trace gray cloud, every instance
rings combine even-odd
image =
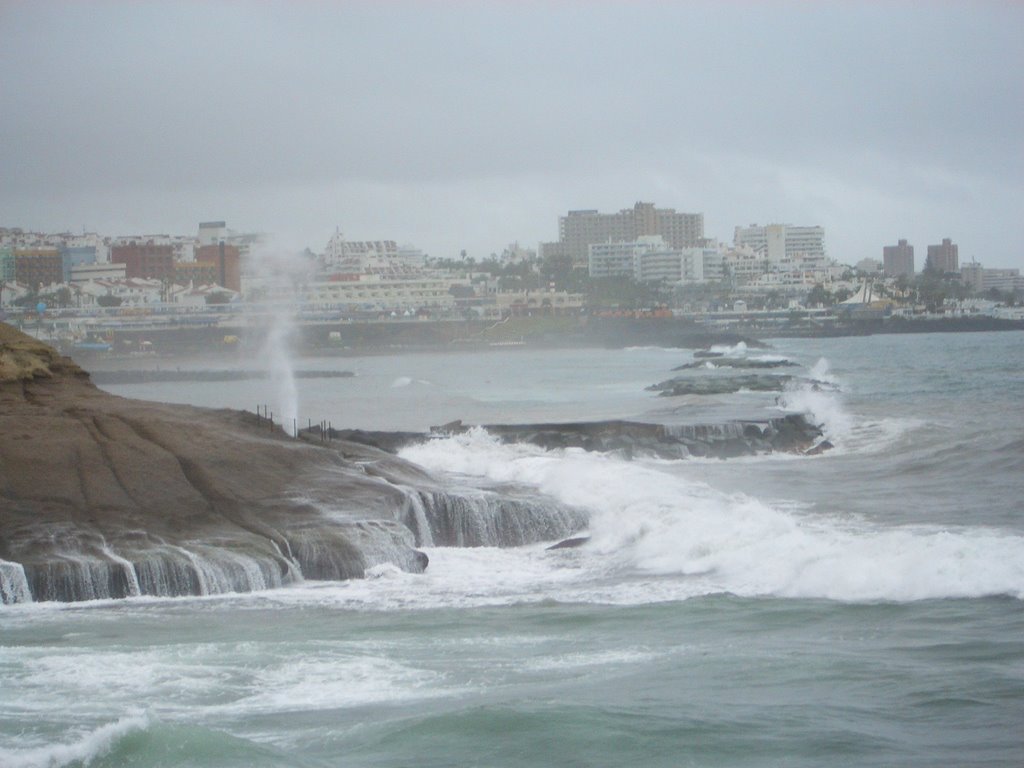
[[[947,235],[990,266],[1024,266],[1024,256],[1004,226],[1023,211],[1024,48],[1015,39],[1024,11],[1010,3],[919,4],[781,3],[399,3],[293,4],[233,3],[43,3],[0,5],[0,105],[3,115],[1,210],[6,224],[58,228],[87,224],[104,230],[191,231],[199,219],[225,217],[235,227],[276,231],[298,244],[319,247],[338,223],[351,235],[409,240],[437,255],[500,250],[512,238],[529,244],[556,237],[557,216],[572,207],[620,208],[640,199],[706,214],[708,233],[728,240],[734,225],[771,220],[825,224],[832,255],[849,260],[878,255],[883,244],[908,236],[920,248]]]

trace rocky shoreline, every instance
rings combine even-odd
[[[248,412],[134,401],[102,392],[79,365],[34,339],[0,323],[0,543],[0,601],[4,603],[112,599],[142,595],[175,596],[243,592],[277,587],[303,580],[360,578],[374,566],[388,564],[413,573],[426,569],[428,561],[420,546],[509,546],[563,538],[586,526],[586,514],[550,502],[482,492],[451,492],[422,469],[393,455],[353,442],[294,439]]]
[[[174,596],[243,592],[278,587],[303,580],[360,578],[374,567],[387,564],[414,573],[428,565],[422,546],[509,546],[566,539],[587,527],[587,513],[514,490],[452,490],[420,468],[394,455],[404,444],[470,430],[459,421],[425,434],[306,429],[295,439],[248,412],[145,402],[121,398],[98,389],[86,371],[41,342],[0,323],[0,553],[0,602],[93,600],[145,595]],[[819,430],[800,415],[753,421],[677,426],[617,421],[565,424],[485,425],[498,439],[542,446],[678,458],[705,456],[724,458],[773,451],[812,453],[828,448]]]

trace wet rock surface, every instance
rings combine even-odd
[[[770,369],[788,367],[797,367],[798,364],[788,360],[763,360],[744,358],[738,358],[716,357],[712,357],[698,360],[678,366],[673,371],[714,368],[753,369]]]
[[[90,599],[145,594],[201,594],[269,588],[304,578],[348,578],[362,576],[367,568],[386,561],[413,572],[424,568],[424,556],[415,550],[414,534],[396,518],[408,501],[402,482],[426,477],[421,470],[389,454],[342,442],[324,445],[295,440],[250,413],[141,402],[117,397],[98,390],[79,366],[38,341],[0,323],[0,573],[2,601]]]
[[[793,378],[787,375],[763,374],[742,374],[734,375],[698,376],[691,375],[672,378],[650,386],[647,390],[658,392],[660,396],[704,395],[731,394],[742,390],[753,391],[782,391]]]
[[[831,446],[822,444],[823,432],[800,413],[759,420],[740,420],[714,424],[669,425],[619,420],[587,422],[508,425],[481,425],[487,432],[505,442],[533,444],[549,450],[572,448],[603,452],[616,452],[628,458],[639,455],[671,459],[698,457],[728,458],[779,451],[802,454],[816,447],[819,454]],[[423,442],[434,438],[464,433],[474,427],[458,421],[434,428],[431,433],[389,433],[385,432],[345,433],[349,440],[364,440],[370,445],[396,451],[405,445]]]

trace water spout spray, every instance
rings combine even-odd
[[[299,413],[299,395],[294,372],[293,351],[296,344],[297,329],[295,319],[300,299],[298,287],[302,282],[306,268],[300,256],[264,245],[253,250],[251,259],[254,272],[255,293],[261,299],[254,303],[254,310],[267,330],[261,354],[271,381],[273,398],[276,403],[277,423],[289,432],[296,431]]]

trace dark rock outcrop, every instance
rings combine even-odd
[[[422,470],[385,453],[341,442],[322,445],[294,440],[248,413],[131,401],[99,391],[79,366],[38,341],[0,323],[0,596],[4,603],[27,599],[76,600],[146,594],[174,595],[242,591],[277,586],[301,578],[348,578],[362,576],[367,568],[387,561],[412,572],[424,568],[424,557],[414,549],[414,534],[395,517],[408,501],[401,481],[423,476]]]
[[[734,421],[718,424],[667,425],[622,421],[612,421],[566,424],[516,425],[488,425],[486,430],[507,442],[526,442],[546,448],[580,448],[590,451],[617,452],[627,457],[642,455],[671,459],[691,457],[729,458],[777,451],[801,453],[817,444],[822,438],[822,431],[798,413],[760,421]]]
[[[739,420],[716,424],[669,425],[617,420],[590,422],[508,425],[483,425],[482,429],[506,442],[529,443],[549,450],[572,448],[602,452],[615,452],[628,458],[641,455],[672,459],[694,456],[701,457],[726,458],[778,451],[803,454],[813,449],[820,453],[832,446],[822,441],[823,431],[799,413],[760,420]],[[462,433],[473,428],[458,421],[434,429],[431,433],[345,433],[350,440],[367,439],[372,446],[386,446],[395,452],[405,445],[423,442],[433,438]]]
[[[422,468],[382,451],[410,438],[409,434],[349,432],[350,441],[320,425],[292,439],[267,420],[250,413],[141,402],[117,397],[95,388],[86,372],[45,345],[0,323],[0,579],[0,603],[39,600],[71,601],[144,595],[177,596],[249,591],[280,586],[301,579],[333,580],[363,577],[368,568],[388,562],[413,573],[427,568],[427,556],[415,546],[510,546],[561,539],[586,526],[586,513],[546,500],[510,492],[445,489]]]
[[[590,536],[581,536],[565,539],[546,548],[549,550],[569,549],[580,548],[590,541]]]
[[[787,360],[761,360],[742,358],[715,357],[710,359],[699,360],[681,365],[671,370],[675,371],[701,369],[709,367],[716,368],[750,369],[769,369],[785,367],[796,367],[797,363]]]
[[[743,374],[739,375],[691,376],[676,377],[659,383],[646,388],[650,391],[656,391],[662,396],[731,394],[742,390],[755,391],[782,391],[793,377],[786,375]]]

